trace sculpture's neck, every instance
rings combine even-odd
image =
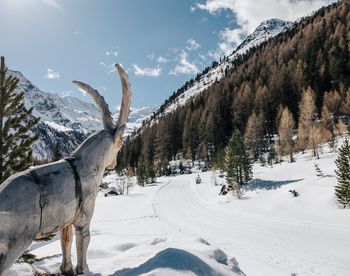
[[[82,177],[86,177],[88,178],[92,177],[99,183],[102,178],[105,168],[105,160],[108,149],[109,142],[108,137],[106,131],[101,131],[92,135],[85,141],[79,147],[72,155],[75,161],[74,161],[81,178]]]

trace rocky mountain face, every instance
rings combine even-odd
[[[68,96],[63,97],[57,94],[42,91],[19,72],[9,70],[9,74],[16,76],[19,80],[16,90],[25,92],[25,104],[26,108],[33,107],[33,116],[42,118],[40,122],[37,126],[34,131],[40,134],[40,138],[33,146],[33,153],[35,158],[40,160],[45,159],[52,159],[54,150],[59,152],[63,156],[67,156],[83,141],[93,132],[103,128],[100,111],[93,104],[82,101],[74,97]],[[156,108],[144,107],[142,108],[132,108],[130,112],[129,119],[125,133],[126,136],[132,133],[142,125],[142,121],[150,115]],[[119,114],[119,110],[113,116],[116,120]]]

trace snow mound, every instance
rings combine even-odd
[[[147,273],[146,275],[155,275],[154,271],[160,268],[164,268],[168,271],[171,270],[173,274],[175,270],[179,274],[200,275],[219,275],[205,262],[196,256],[184,250],[172,248],[168,248],[158,253],[152,258],[138,267],[130,269],[125,269],[121,271],[116,272],[116,275],[125,276],[137,275],[141,275]]]

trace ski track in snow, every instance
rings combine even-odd
[[[346,275],[345,271],[350,271],[349,255],[342,256],[339,252],[343,252],[344,248],[350,248],[350,227],[335,225],[320,224],[295,220],[283,219],[278,220],[247,214],[242,215],[237,211],[220,206],[214,206],[203,201],[196,192],[194,181],[189,181],[188,177],[176,177],[169,184],[162,187],[157,194],[155,206],[156,213],[163,221],[171,226],[176,230],[192,236],[200,236],[222,249],[227,253],[237,258],[243,270],[249,275],[288,275],[295,273],[299,275]],[[263,269],[268,266],[266,274]],[[251,264],[245,268],[245,263]],[[255,268],[250,265],[256,263]]]

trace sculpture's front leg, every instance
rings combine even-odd
[[[62,263],[60,269],[63,275],[74,275],[74,272],[71,260],[71,256],[72,234],[72,225],[69,225],[61,230],[61,246],[63,255],[62,259]]]
[[[89,268],[87,264],[86,257],[88,247],[90,240],[90,225],[88,224],[84,226],[79,226],[75,227],[76,231],[76,238],[77,258],[77,262],[76,273],[78,274],[82,274],[88,272],[89,272]]]

